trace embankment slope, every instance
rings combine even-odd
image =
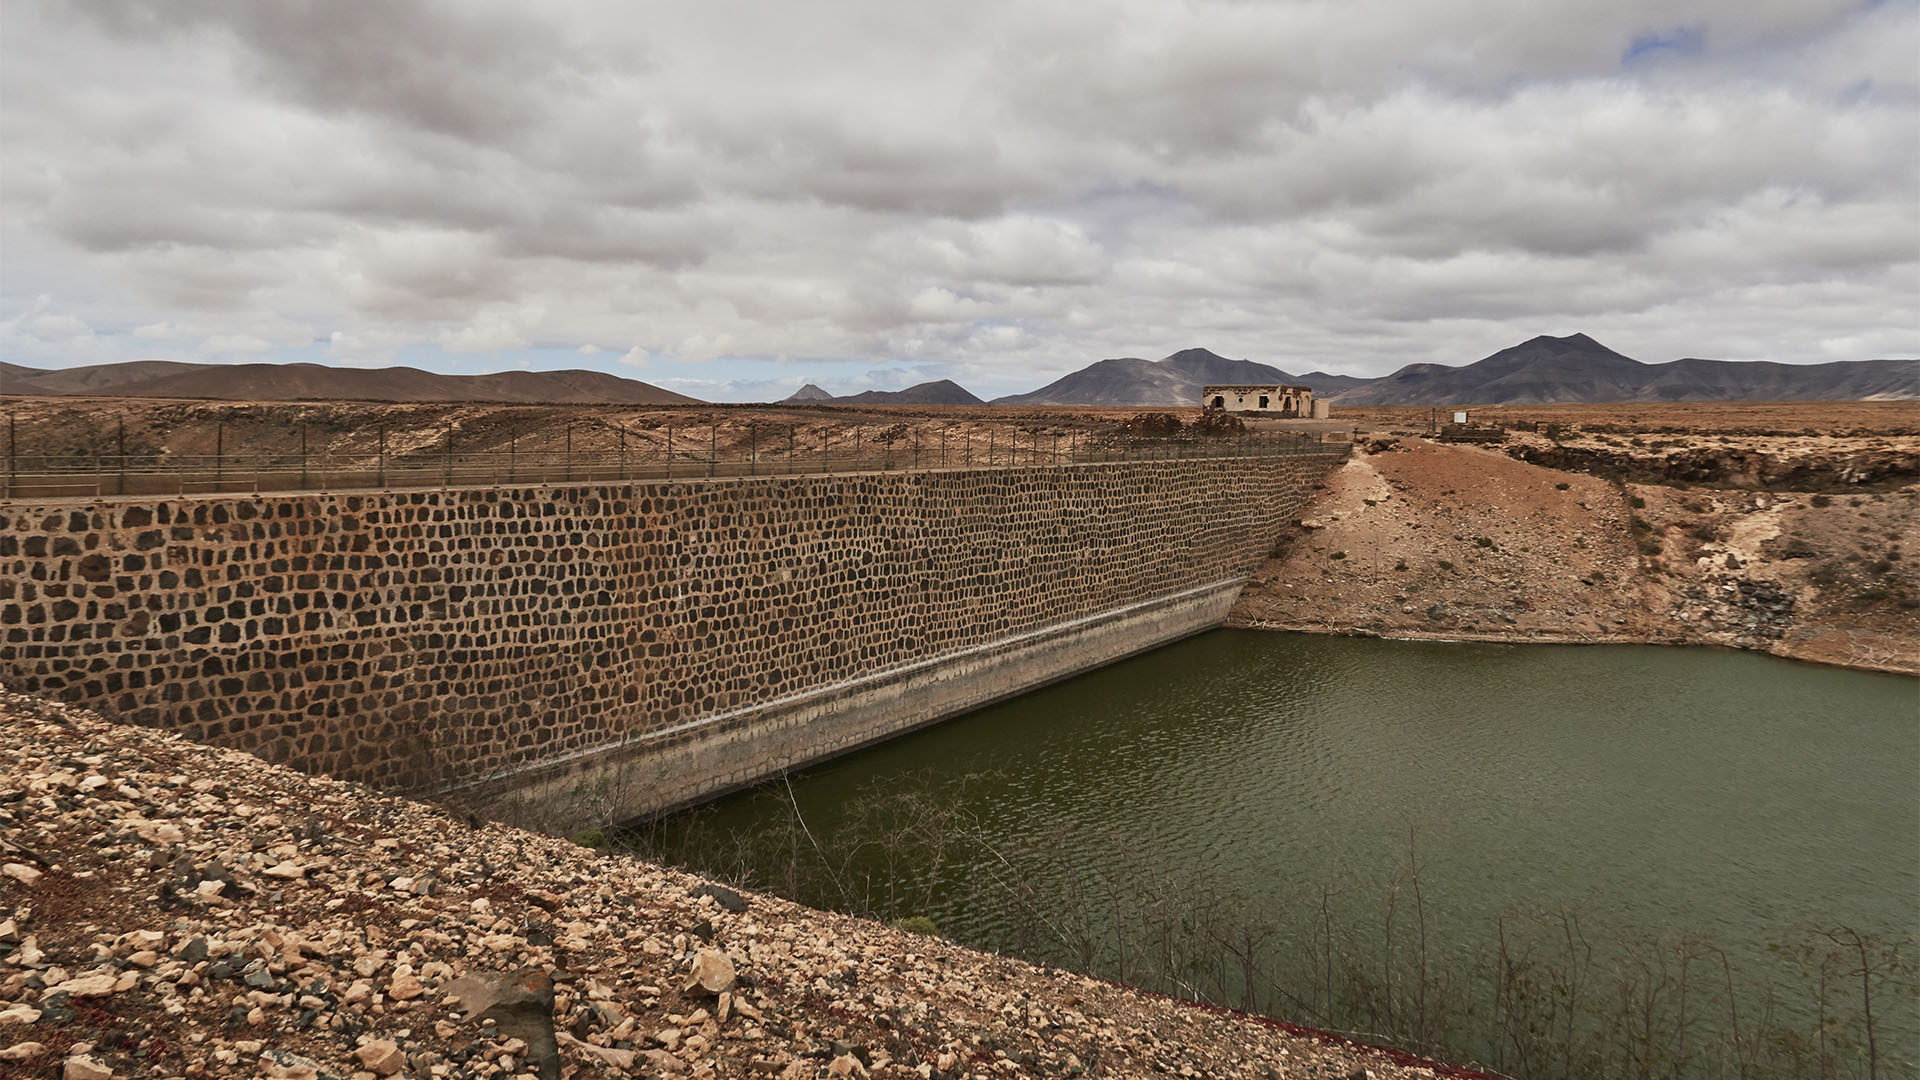
[[[1831,494],[1637,484],[1523,463],[1494,450],[1405,438],[1375,453],[1357,456],[1332,474],[1288,542],[1256,572],[1229,619],[1234,626],[1416,638],[1728,645],[1807,660],[1891,671],[1920,672],[1920,596],[1902,542],[1920,534],[1920,487]]]
[[[1374,1077],[1380,1080],[1472,1074],[1415,1064],[1266,1022],[1154,997],[764,896],[694,896],[707,883],[673,871],[502,826],[459,820],[438,809],[149,730],[114,725],[81,710],[0,693],[0,951],[0,1075],[115,1077],[509,1076],[844,1077],[908,1080],[1059,1076]],[[517,983],[489,1027],[467,1019],[468,1007]],[[687,986],[696,963],[723,996]]]

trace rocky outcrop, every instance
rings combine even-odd
[[[1777,582],[1751,580],[1731,574],[1715,574],[1685,583],[1676,590],[1670,606],[1672,617],[1702,632],[1725,631],[1751,647],[1762,642],[1780,640],[1792,626],[1796,597]]]

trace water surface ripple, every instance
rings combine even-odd
[[[1920,921],[1920,684],[1912,679],[1799,664],[1717,649],[1401,642],[1218,630],[825,765],[794,780],[798,800],[814,828],[831,828],[846,796],[864,784],[911,770],[930,770],[945,783],[974,773],[965,796],[997,846],[1042,849],[1086,871],[1145,861],[1172,874],[1190,873],[1276,911],[1316,904],[1323,885],[1370,906],[1415,853],[1435,925],[1477,935],[1499,914],[1570,906],[1606,924],[1661,935],[1704,935],[1729,947],[1756,951],[1783,929],[1814,922],[1914,933]],[[971,909],[955,888],[928,913],[953,937],[993,942],[1003,913]],[[748,824],[774,806],[740,797],[717,807],[718,821]]]

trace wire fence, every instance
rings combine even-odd
[[[132,453],[102,450],[51,454],[15,453],[11,439],[1,472],[5,499],[433,488],[608,483],[727,477],[1029,467],[1127,461],[1296,455],[1346,455],[1348,442],[1324,443],[1315,434],[1251,432],[1222,435],[1148,436],[994,428],[951,433],[901,432],[898,425],[884,429],[805,430],[792,426],[750,429],[744,442],[722,443],[718,427],[620,432],[617,445],[586,448],[562,450],[520,450],[517,445],[464,450],[451,430],[433,446],[389,447],[384,431],[368,450],[265,452],[227,449],[221,437],[214,454]]]

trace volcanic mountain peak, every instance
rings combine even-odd
[[[899,391],[870,390],[854,395],[834,398],[834,402],[860,404],[912,404],[967,405],[984,404],[982,400],[951,380],[945,379],[918,384]]]
[[[996,404],[1141,406],[1197,405],[1206,384],[1306,384],[1325,397],[1367,381],[1315,372],[1314,376],[1297,376],[1267,364],[1227,358],[1208,349],[1196,347],[1180,350],[1156,362],[1137,358],[1114,358],[1097,361],[1031,393],[998,398]]]

